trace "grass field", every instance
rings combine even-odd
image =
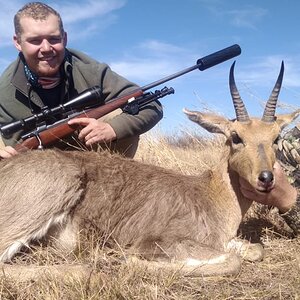
[[[39,266],[57,264],[59,269],[66,269],[69,264],[89,266],[87,277],[55,277],[50,271],[46,277],[28,281],[22,281],[22,276],[17,280],[13,280],[2,274],[0,281],[0,299],[148,299],[185,300],[195,299],[300,299],[300,239],[292,238],[291,231],[279,216],[276,210],[258,205],[253,205],[244,220],[238,233],[240,236],[263,244],[265,249],[265,259],[260,262],[251,263],[244,260],[240,274],[230,277],[197,278],[181,276],[180,270],[168,271],[156,271],[150,272],[141,266],[127,265],[123,262],[126,256],[120,247],[107,247],[107,236],[98,236],[96,232],[90,235],[88,239],[80,245],[79,252],[68,258],[61,256],[53,250],[46,250],[37,246],[36,251],[25,254],[16,259],[15,264]],[[205,169],[215,165],[222,155],[221,145],[222,141],[218,139],[212,140],[187,134],[185,138],[177,137],[159,137],[145,136],[142,140],[136,159],[145,162],[174,169],[185,174],[197,175]]]

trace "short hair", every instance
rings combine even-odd
[[[26,4],[15,14],[14,19],[15,35],[19,38],[22,33],[22,27],[20,23],[20,19],[23,17],[27,17],[32,18],[35,20],[45,20],[50,14],[54,15],[58,17],[60,31],[62,35],[64,32],[63,23],[60,14],[55,10],[46,4],[41,2],[30,2]]]

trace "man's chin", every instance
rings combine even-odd
[[[55,68],[51,68],[43,69],[39,69],[37,73],[39,77],[52,77],[58,74],[59,70],[59,67]]]

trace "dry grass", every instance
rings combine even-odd
[[[16,263],[23,265],[65,264],[71,262],[75,264],[88,264],[92,276],[84,278],[56,278],[50,274],[45,278],[36,281],[16,282],[4,277],[0,281],[0,299],[137,299],[165,299],[169,300],[208,299],[300,299],[300,240],[291,238],[289,229],[280,218],[275,210],[271,210],[254,204],[241,227],[239,234],[253,241],[261,241],[264,245],[266,252],[265,259],[261,262],[255,263],[243,262],[241,272],[237,276],[231,277],[200,278],[184,277],[177,271],[171,272],[156,271],[150,274],[144,267],[128,265],[124,263],[126,256],[117,245],[110,245],[106,236],[99,237],[96,233],[90,234],[88,239],[81,244],[79,252],[71,258],[62,257],[53,250],[47,251],[39,247],[32,253],[17,258]],[[203,169],[213,166],[216,160],[220,161],[222,154],[220,146],[222,142],[218,139],[198,138],[188,134],[189,138],[144,137],[136,159],[168,168],[175,169],[186,174],[196,174]]]

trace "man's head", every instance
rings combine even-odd
[[[65,48],[67,41],[67,36],[64,30],[62,20],[58,12],[44,3],[38,2],[32,2],[27,4],[18,11],[14,18],[15,33],[14,38],[14,43],[17,49],[22,52],[29,67],[33,72],[40,76],[52,76],[58,73],[60,66],[64,59],[65,53]]]

